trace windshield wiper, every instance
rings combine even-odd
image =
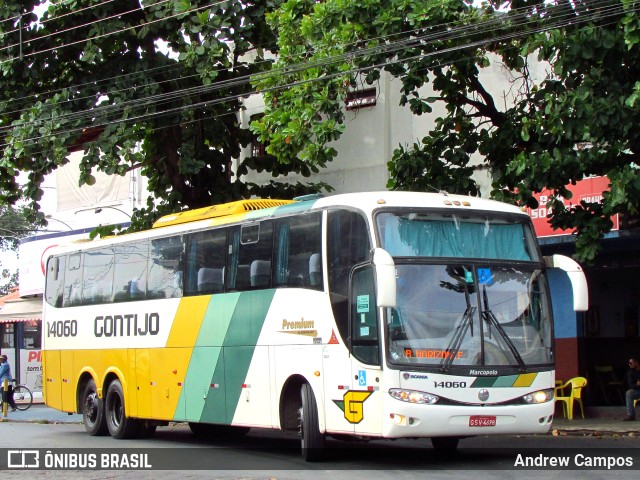
[[[467,328],[468,326],[472,336],[473,336],[473,325],[472,320],[477,307],[471,306],[468,290],[465,285],[465,298],[467,305],[460,324],[457,328],[455,333],[445,351],[447,356],[441,362],[441,372],[447,372],[457,355],[463,340],[466,335]]]
[[[517,349],[496,318],[489,306],[488,298],[485,285],[483,288],[483,295],[484,309],[481,314],[483,319],[488,323],[493,326],[500,335],[506,344],[520,367],[520,371],[525,372],[526,370],[526,366],[522,358]]]

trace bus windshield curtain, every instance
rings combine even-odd
[[[287,283],[288,279],[289,267],[288,263],[289,257],[289,233],[290,226],[286,223],[280,225],[278,234],[277,257],[276,282],[277,285],[283,285]]]
[[[393,256],[447,257],[522,260],[526,261],[531,260],[526,248],[522,224],[492,224],[488,222],[478,223],[436,220],[428,221],[414,221],[390,216],[386,218],[385,231],[385,249]]]
[[[230,261],[230,269],[228,277],[228,284],[227,284],[229,288],[235,288],[236,286],[238,265],[239,257],[240,235],[240,230],[233,231],[231,236],[232,246],[232,251]]]

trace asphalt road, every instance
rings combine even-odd
[[[152,439],[116,440],[109,437],[90,437],[79,424],[0,423],[0,465],[7,466],[8,449],[38,451],[41,469],[47,454],[50,466],[54,466],[54,458],[63,471],[46,469],[25,471],[13,468],[2,472],[2,478],[79,478],[102,479],[125,478],[183,478],[283,479],[322,478],[358,480],[387,479],[414,479],[422,477],[456,479],[472,475],[474,480],[510,478],[582,478],[627,478],[635,476],[640,468],[640,438],[625,436],[489,436],[463,439],[456,455],[447,456],[433,449],[427,440],[411,440],[362,442],[329,441],[326,461],[319,463],[305,463],[300,456],[297,436],[293,433],[252,430],[247,436],[234,439],[202,439],[195,437],[184,424],[160,428]],[[592,462],[594,458],[613,458],[618,463],[631,462],[630,470],[597,468],[585,468],[585,462]],[[98,467],[104,454],[107,460],[117,462],[104,470],[80,470],[74,462],[94,460]],[[553,469],[552,458],[565,458],[569,460],[568,468]],[[118,470],[122,465],[130,467],[134,461],[143,467],[151,464],[155,470],[137,469]],[[547,462],[546,466],[536,466],[533,462]]]

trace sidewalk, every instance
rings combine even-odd
[[[579,417],[569,420],[559,417],[555,418],[550,434],[557,435],[617,435],[640,436],[640,420],[627,422],[620,420],[624,415],[624,407],[601,407],[597,408],[586,408],[585,419]],[[34,404],[30,409],[23,411],[9,412],[5,419],[0,413],[0,421],[51,423],[82,423],[82,414],[69,414],[55,410],[42,404]]]

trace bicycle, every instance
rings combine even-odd
[[[13,396],[16,406],[17,410],[24,411],[31,407],[33,403],[33,395],[30,389],[26,385],[22,384],[16,384],[13,389]]]

